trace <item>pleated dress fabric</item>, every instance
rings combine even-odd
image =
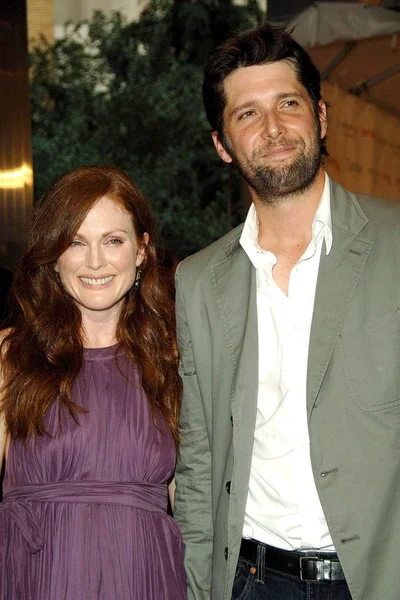
[[[73,420],[67,411],[52,407],[46,416],[47,435],[31,440],[26,444],[12,440],[9,451],[4,482],[4,500],[0,507],[0,600],[185,600],[186,585],[183,567],[183,546],[179,527],[167,513],[167,484],[175,467],[175,449],[171,435],[163,419],[158,418],[156,427],[152,420],[149,403],[138,385],[135,370],[122,352],[115,347],[85,350],[84,365],[73,387],[73,400],[87,411],[77,416],[78,423]]]

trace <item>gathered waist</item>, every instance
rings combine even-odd
[[[36,552],[44,546],[44,536],[42,527],[34,515],[33,502],[69,503],[117,505],[147,510],[152,512],[166,513],[168,500],[167,484],[159,484],[140,482],[110,482],[88,481],[64,481],[45,484],[26,485],[4,489],[3,503],[0,504],[0,512],[7,512],[8,516],[15,522],[30,547],[31,552]]]
[[[38,484],[26,485],[4,489],[4,497],[3,502],[17,502],[21,501],[40,502],[63,502],[93,504],[114,504],[134,507],[152,511],[163,512],[167,510],[167,485],[141,482],[110,482],[88,481],[63,481],[44,484]]]

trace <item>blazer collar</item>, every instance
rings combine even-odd
[[[210,266],[211,281],[221,320],[231,353],[233,363],[236,369],[239,354],[243,344],[243,338],[249,323],[249,315],[251,315],[252,328],[254,336],[255,356],[257,356],[256,289],[255,271],[240,244],[241,227],[236,230],[234,235],[222,249],[222,251]]]
[[[330,180],[331,192],[331,213],[333,225],[348,233],[351,236],[358,235],[368,222],[368,219],[362,210],[355,196],[352,192],[346,190],[334,181]]]
[[[337,341],[348,311],[349,306],[374,242],[363,231],[368,221],[355,196],[335,183],[331,181],[331,207],[333,230],[333,246],[329,255],[321,254],[321,258],[316,290],[308,359],[307,394],[307,407],[309,419]]]

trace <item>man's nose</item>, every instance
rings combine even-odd
[[[263,124],[263,130],[262,135],[265,139],[269,138],[271,139],[275,139],[282,135],[286,134],[286,127],[280,115],[276,111],[272,111],[264,115]]]

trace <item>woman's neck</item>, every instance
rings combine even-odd
[[[117,343],[116,333],[119,316],[119,314],[107,313],[104,311],[92,311],[89,313],[82,313],[82,321],[83,343],[84,347],[91,348],[98,348],[111,346]]]

